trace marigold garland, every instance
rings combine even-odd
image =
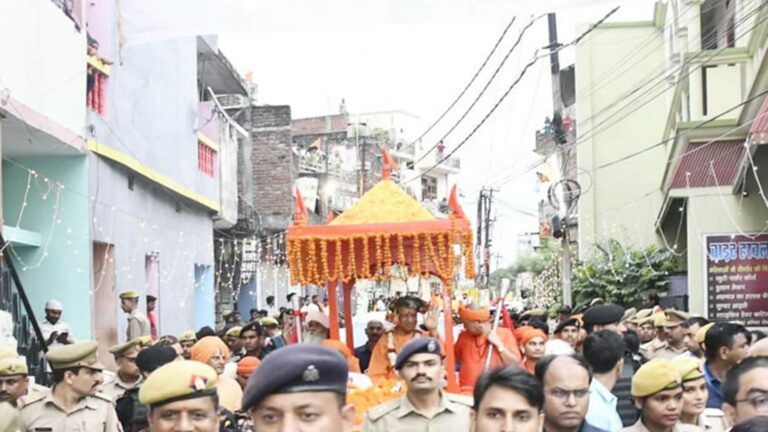
[[[333,280],[342,280],[344,276],[343,265],[342,243],[340,238],[336,238],[334,244],[334,250],[335,268]]]
[[[421,273],[420,247],[419,235],[417,234],[413,234],[413,239],[412,262],[412,275],[420,275]]]
[[[363,267],[361,270],[361,275],[363,279],[370,279],[371,275],[370,262],[370,252],[368,243],[368,237],[365,236],[361,237],[362,243],[361,253],[363,254],[363,258],[362,263]]]
[[[358,275],[356,263],[355,247],[356,239],[354,236],[349,239],[349,246],[348,251],[349,257],[348,262],[347,277],[350,279]]]
[[[382,234],[383,250],[383,260],[384,258],[383,272],[386,277],[390,277],[391,273],[392,258],[390,238],[391,240],[390,234]]]
[[[379,281],[383,280],[383,276],[381,271],[383,267],[382,239],[381,235],[374,236],[375,248],[375,272],[374,276],[375,280]]]
[[[400,233],[397,234],[398,257],[398,266],[405,266],[407,262],[406,260],[403,241],[403,235]]]
[[[329,263],[328,248],[327,241],[321,239],[320,242],[321,256],[320,258],[322,262],[320,264],[322,267],[322,272],[321,276],[324,280],[328,280],[330,276]]]

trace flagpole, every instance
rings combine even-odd
[[[504,306],[505,297],[510,285],[510,279],[504,278],[501,282],[501,295],[499,299],[499,303],[496,308],[494,315],[492,327],[491,332],[495,332],[498,328],[501,311]],[[493,352],[494,347],[491,345],[489,348],[484,367],[484,372],[487,372],[489,370]]]

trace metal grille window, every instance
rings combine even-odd
[[[215,171],[216,151],[201,141],[198,141],[198,169],[202,172],[210,177],[215,177]]]

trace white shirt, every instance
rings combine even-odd
[[[69,333],[68,339],[70,343],[74,343],[75,341],[69,324],[61,320],[58,321],[54,324],[50,323],[46,318],[38,324],[40,328],[44,338],[44,344],[50,337],[55,330],[58,334]],[[64,344],[59,343],[58,340],[54,340],[49,346],[49,348],[54,348],[64,346]]]
[[[308,305],[302,306],[300,310],[301,314],[305,314],[311,311],[320,312],[320,308],[315,304],[311,303]]]

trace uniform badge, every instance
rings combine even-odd
[[[7,371],[11,373],[13,373],[15,372],[17,367],[16,364],[9,364],[7,367]]]
[[[427,348],[428,352],[433,353],[436,351],[437,347],[435,342],[434,340],[429,342]]]
[[[203,376],[193,375],[190,379],[189,387],[197,391],[202,391],[206,389],[207,383],[207,378]]]
[[[314,382],[319,380],[320,376],[319,372],[314,365],[309,365],[303,373],[302,378],[304,382]]]

